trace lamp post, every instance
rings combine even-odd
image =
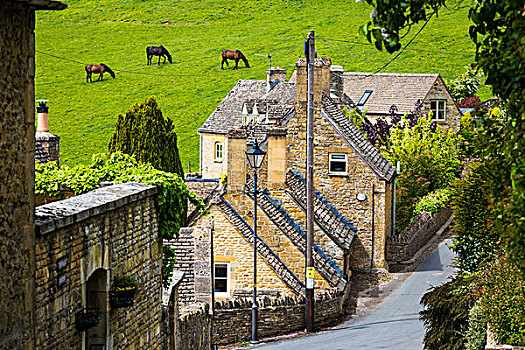
[[[258,344],[259,342],[257,332],[258,334],[258,316],[257,293],[257,266],[256,262],[257,256],[257,201],[257,171],[261,166],[266,153],[260,149],[256,140],[255,139],[252,149],[245,152],[250,165],[254,170],[254,189],[253,193],[254,203],[254,224],[253,245],[254,255],[253,259],[254,263],[254,272],[253,293],[252,316],[252,337],[250,341],[251,344]]]

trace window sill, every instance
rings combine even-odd
[[[328,176],[333,177],[347,177],[347,178],[349,177],[348,173],[328,173]]]
[[[221,159],[215,159],[214,162],[217,163],[221,163],[224,161]]]

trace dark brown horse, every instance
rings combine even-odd
[[[153,46],[147,47],[146,51],[147,55],[147,65],[153,64],[151,63],[153,55],[154,56],[158,56],[159,57],[158,61],[158,65],[160,65],[160,60],[162,56],[164,59],[163,63],[166,63],[166,56],[170,64],[171,62],[172,64],[172,57],[166,48],[165,49],[162,45],[157,47]]]
[[[250,68],[248,61],[245,56],[244,56],[240,50],[230,51],[232,50],[225,50],[223,51],[222,52],[222,56],[221,69],[225,69],[223,67],[224,62],[228,67],[228,61],[226,60],[234,60],[235,62],[235,67],[232,69],[237,69],[238,67],[238,61],[242,59],[246,67],[246,68]]]
[[[98,65],[87,65],[85,68],[87,74],[86,81],[87,83],[89,79],[89,81],[92,82],[92,73],[100,73],[99,78],[96,80],[99,81],[103,80],[103,72],[107,72],[113,77],[111,78],[115,78],[115,74],[109,67],[102,63]]]

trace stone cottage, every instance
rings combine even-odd
[[[397,107],[396,114],[402,115],[406,112],[413,111],[418,100],[422,105],[422,112],[426,114],[432,111],[434,120],[443,127],[458,131],[460,126],[461,112],[452,97],[442,77],[438,74],[390,73],[371,73],[341,72],[344,82],[344,92],[357,108],[362,111],[366,110],[366,116],[373,121],[381,117],[388,119],[391,115],[391,106]]]
[[[265,190],[257,195],[258,205],[258,292],[263,295],[301,295],[304,289],[305,259],[306,186],[304,177],[306,158],[306,63],[304,59],[298,59],[295,82],[286,82],[286,71],[280,68],[268,69],[266,81],[240,80],[200,129],[201,139],[201,163],[203,177],[216,178],[227,173],[227,185],[222,189],[217,188],[208,199],[211,218],[196,218],[183,244],[199,251],[196,237],[192,236],[192,230],[202,235],[203,226],[208,227],[212,242],[214,299],[218,300],[249,296],[253,282],[253,191],[253,171],[247,164],[245,153],[256,139],[267,154],[258,175],[258,186]],[[393,228],[393,186],[395,179],[395,170],[365,138],[340,109],[348,106],[342,98],[341,78],[330,71],[331,60],[317,58],[315,65],[314,113],[315,117],[315,181],[315,245],[314,249],[315,273],[315,287],[318,292],[333,291],[342,296],[348,290],[351,269],[386,269],[385,243]],[[179,290],[184,290],[186,281],[190,284],[188,291],[211,293],[211,287],[188,277]],[[201,270],[188,268],[184,274],[197,277]],[[173,243],[181,249],[182,244]]]

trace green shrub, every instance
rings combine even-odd
[[[477,304],[469,311],[468,324],[468,329],[466,335],[466,341],[465,350],[485,350],[487,331],[487,324],[484,318],[481,307]]]
[[[410,128],[410,121],[405,115],[395,128],[390,129],[389,148],[380,150],[382,154],[391,164],[396,165],[399,160],[401,167],[401,171],[396,180],[396,229],[399,233],[408,225],[414,216],[414,210],[418,199],[423,197],[435,190],[448,187],[458,174],[461,166],[458,144],[458,139],[454,133],[434,125],[430,117],[422,117],[417,119],[417,123]]]
[[[495,260],[482,271],[475,288],[476,296],[480,298],[480,306],[485,319],[492,327],[500,343],[505,344],[521,346],[525,346],[525,281],[520,276],[519,271],[515,263],[511,262],[503,256]]]
[[[140,104],[137,103],[123,115],[119,114],[115,125],[115,129],[108,144],[108,153],[120,152],[135,156],[138,161],[143,163],[150,164],[156,169],[176,174],[184,178],[181,162],[177,145],[177,138],[172,120],[164,116],[154,97],[150,97]]]
[[[465,175],[464,179],[457,181],[453,184],[454,194],[451,204],[454,211],[454,232],[456,235],[453,240],[452,250],[459,254],[457,259],[459,267],[463,270],[471,272],[477,271],[481,262],[488,258],[498,245],[500,234],[493,224],[494,216],[489,205],[489,199],[491,188],[492,177],[490,169],[485,163],[471,163],[470,167],[470,172]]]
[[[454,276],[452,280],[440,286],[434,287],[422,296],[421,303],[426,308],[420,314],[420,318],[423,322],[426,328],[424,339],[424,348],[430,350],[463,350],[465,345],[465,339],[464,335],[467,331],[468,327],[468,323],[469,311],[474,304],[474,299],[471,292],[471,277]]]
[[[435,213],[444,208],[448,205],[451,199],[453,191],[452,188],[445,188],[443,189],[439,189],[432,192],[421,198],[416,202],[413,213],[413,217],[417,216],[420,212],[427,211],[425,212]]]

